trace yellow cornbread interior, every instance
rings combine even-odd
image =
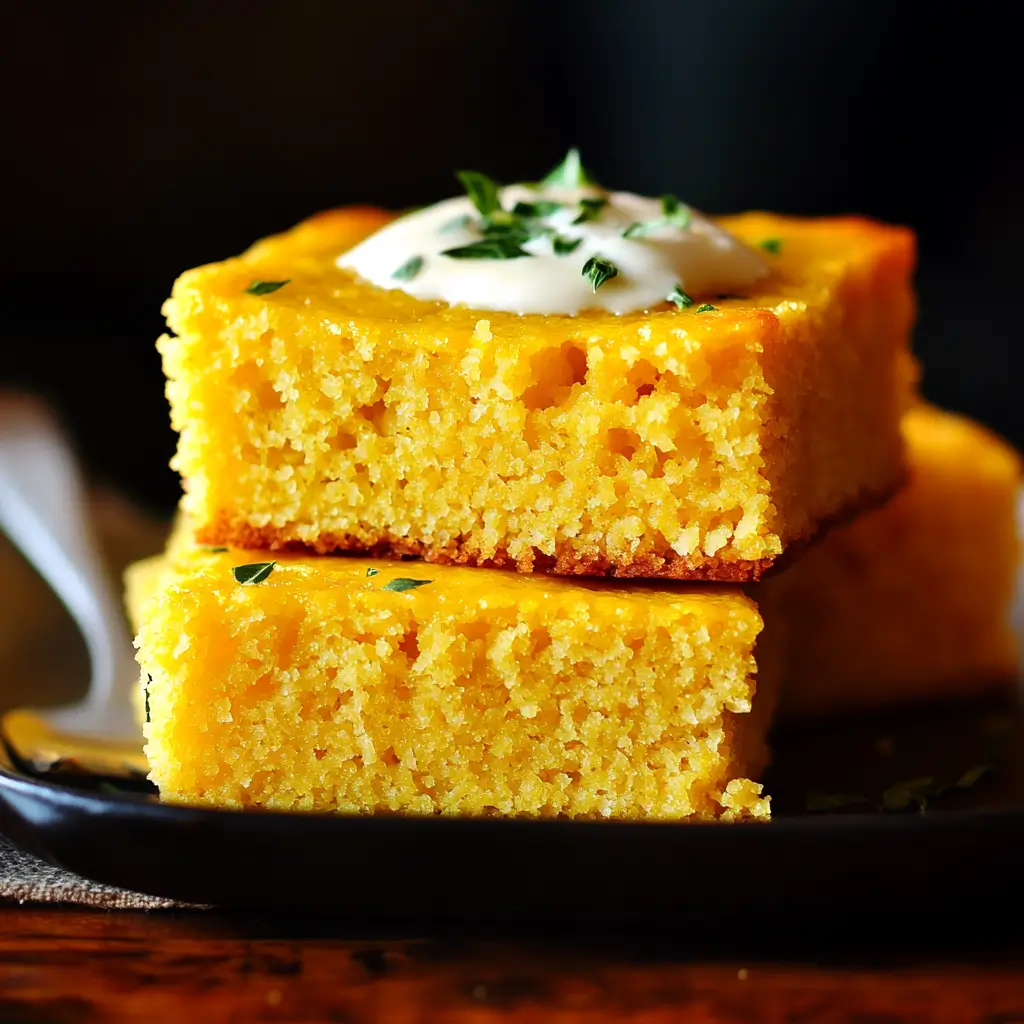
[[[209,553],[192,547],[134,569],[128,596],[138,628],[138,657],[150,696],[146,752],[163,800],[188,804],[377,813],[652,818],[768,817],[768,801],[749,777],[764,766],[766,721],[750,712],[756,669],[753,646],[762,624],[754,603],[738,593],[713,588],[691,591],[571,584],[555,579],[414,563],[341,558],[282,558],[263,584],[239,585],[231,567],[266,557],[254,552]],[[428,585],[398,593],[383,588],[398,577],[431,579]]]
[[[907,414],[902,425],[908,446],[909,484],[890,504],[829,535],[786,573],[791,644],[781,706],[788,716],[825,715],[978,692],[1015,679],[1019,664],[1018,640],[1011,626],[1011,607],[1020,560],[1017,508],[1021,483],[1021,459],[1004,441],[968,418],[923,405]]]
[[[345,549],[424,554],[428,559],[572,572],[742,580],[757,576],[790,542],[810,536],[826,520],[894,489],[902,470],[898,423],[909,393],[912,235],[858,219],[809,221],[757,213],[723,219],[724,226],[752,245],[769,238],[782,241],[769,278],[745,298],[707,297],[719,308],[709,313],[663,307],[630,315],[522,316],[449,307],[366,285],[334,265],[334,258],[388,219],[382,212],[344,210],[322,215],[231,260],[189,271],[178,280],[164,310],[172,333],[159,341],[179,447],[174,463],[184,479],[186,507],[204,541],[274,546],[297,541],[321,551]],[[245,289],[255,280],[290,281],[269,295],[251,296]]]

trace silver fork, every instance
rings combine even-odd
[[[22,395],[0,395],[0,526],[61,599],[84,637],[92,669],[86,698],[71,706],[9,712],[0,722],[0,732],[17,757],[39,771],[71,763],[85,770],[115,775],[145,773],[140,730],[133,717],[130,696],[139,674],[119,602],[105,573],[87,523],[83,488],[72,450],[52,415],[39,401]]]

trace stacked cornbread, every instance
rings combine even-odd
[[[680,819],[766,817],[770,807],[758,783],[781,676],[795,663],[813,691],[814,662],[825,654],[803,644],[800,612],[818,587],[844,586],[842,569],[803,567],[798,554],[835,525],[887,501],[908,476],[900,424],[912,403],[910,233],[859,219],[807,220],[752,214],[710,222],[668,195],[659,201],[597,189],[572,155],[539,186],[501,190],[481,175],[461,175],[468,196],[398,220],[367,209],[331,211],[237,257],[183,274],[165,308],[172,333],[160,340],[185,492],[178,526],[166,553],[129,574],[129,606],[138,626],[148,758],[163,799],[234,807],[381,812]],[[816,642],[863,628],[837,604]],[[889,526],[869,528],[884,543]]]

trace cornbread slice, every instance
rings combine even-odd
[[[335,266],[334,258],[388,219],[385,213],[361,210],[329,212],[254,247],[240,257],[189,271],[178,280],[164,310],[172,333],[160,339],[174,428],[181,432],[176,459],[200,541],[209,543],[422,555],[432,561],[582,574],[740,581],[757,578],[788,548],[894,492],[903,472],[898,420],[908,403],[912,373],[907,343],[914,307],[909,281],[914,247],[911,232],[858,219],[803,220],[756,213],[723,219],[725,228],[752,245],[771,240],[773,273],[744,298],[696,296],[693,309],[660,308],[619,316],[596,312],[575,317],[487,313],[429,302],[370,286]],[[246,293],[256,280],[288,283],[267,294]],[[718,308],[696,312],[705,298]]]
[[[1005,442],[967,418],[924,405],[906,414],[903,425],[910,466],[910,483],[890,504],[831,534],[785,573],[791,641],[782,711],[790,717],[817,716],[979,692],[1015,680],[1019,666],[1019,641],[1011,625],[1011,610],[1020,560],[1017,508],[1021,482],[1021,459]]]
[[[770,807],[754,779],[767,761],[764,740],[776,683],[762,677],[754,715],[755,643],[763,621],[751,599],[722,588],[666,590],[404,562],[285,556],[261,584],[238,584],[232,568],[265,557],[256,551],[207,552],[193,547],[136,569],[128,597],[139,628],[138,657],[148,689],[147,755],[162,798],[175,803],[374,813],[650,818],[766,818]],[[431,582],[405,591],[392,589],[402,577]]]

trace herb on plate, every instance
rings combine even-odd
[[[708,303],[703,303],[696,308],[695,313],[702,313],[711,311],[715,311],[718,309],[715,305]]]
[[[826,793],[811,791],[806,794],[806,810],[810,813],[825,813],[848,808],[854,806],[864,804],[869,802],[867,798],[862,796],[842,793]]]
[[[761,249],[773,255],[777,255],[782,250],[782,240],[779,238],[767,238],[758,243]]]

